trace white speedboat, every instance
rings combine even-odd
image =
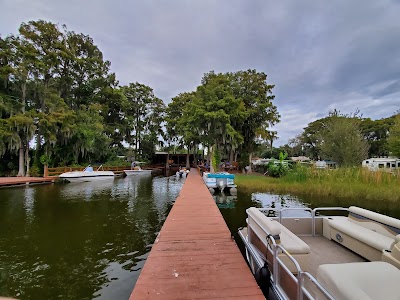
[[[102,166],[101,166],[95,171],[92,169],[94,168],[89,165],[82,171],[74,171],[62,173],[59,177],[61,179],[67,180],[70,182],[85,182],[92,181],[105,180],[109,180],[114,179],[115,174],[111,171],[101,171]]]
[[[127,176],[144,175],[151,175],[152,171],[153,170],[147,170],[143,169],[139,166],[137,166],[132,169],[128,170],[123,170],[123,171]]]
[[[259,285],[268,299],[330,299],[345,300],[368,299],[400,299],[398,288],[400,281],[400,220],[361,208],[353,206],[349,208],[286,208],[279,210],[271,208],[258,209],[253,207],[247,209],[247,228],[239,228],[239,235],[245,244],[246,257]]]

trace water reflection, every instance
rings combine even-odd
[[[33,213],[34,205],[35,193],[35,189],[27,188],[24,191],[24,205],[26,213],[27,220],[32,221],[34,216],[34,211]]]
[[[309,204],[304,202],[300,198],[290,195],[281,195],[266,193],[255,193],[251,194],[252,201],[259,202],[261,207],[266,208],[272,208],[267,212],[267,216],[276,217],[278,216],[277,210],[286,209],[281,213],[282,217],[291,217],[296,216],[307,217],[311,216],[311,212],[308,210],[302,210],[302,208],[309,208]]]
[[[111,181],[54,185],[48,185],[0,190],[0,295],[28,299],[128,299],[153,242],[184,182],[165,178],[134,176]]]
[[[96,199],[95,195],[107,193],[107,195],[114,185],[114,179],[110,180],[105,180],[89,182],[73,183],[69,183],[61,184],[60,189],[60,196],[65,199],[81,201],[84,200],[88,201]]]
[[[231,209],[235,207],[235,204],[237,200],[237,195],[233,195],[221,193],[219,194],[214,194],[213,197],[218,207],[224,209]]]

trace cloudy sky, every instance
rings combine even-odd
[[[111,61],[112,68],[121,84],[137,81],[151,86],[157,95],[167,103],[178,93],[193,90],[199,85],[203,73],[213,70],[217,72],[235,71],[255,68],[268,74],[268,82],[275,84],[275,103],[281,116],[281,123],[275,127],[280,138],[276,144],[282,145],[299,133],[310,122],[327,115],[334,107],[344,113],[350,113],[359,108],[365,117],[375,119],[390,116],[400,108],[400,0],[367,1],[363,0],[310,1],[236,0],[146,0],[138,1],[102,0],[0,0],[0,35],[16,33],[21,22],[40,19],[67,25],[68,29],[90,35],[102,51],[106,59]]]

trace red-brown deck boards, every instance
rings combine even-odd
[[[25,184],[38,183],[42,183],[49,182],[49,183],[53,182],[56,178],[57,177],[0,177],[0,187],[3,186],[21,185]]]
[[[195,169],[192,169],[177,199],[154,244],[147,260],[131,295],[130,300],[158,299],[220,299],[265,299],[237,246],[231,238],[230,232],[220,212],[202,179]]]

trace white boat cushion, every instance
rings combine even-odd
[[[400,283],[400,270],[388,263],[384,262],[361,262],[357,263],[333,264],[319,265],[317,272],[317,279],[328,291],[335,299],[348,300],[358,300],[363,299],[378,300],[400,300],[400,293],[398,287]]]
[[[307,254],[311,252],[310,247],[302,240],[292,232],[288,229],[279,223],[280,222],[272,221],[278,223],[281,227],[281,232],[280,236],[281,244],[290,254]]]
[[[247,212],[248,216],[258,222],[267,233],[268,234],[270,234],[274,236],[280,235],[281,231],[281,228],[279,223],[273,221],[269,218],[264,215],[260,210],[254,207],[250,207],[246,212]]]
[[[280,245],[284,247],[290,254],[306,254],[310,253],[310,247],[306,243],[285,227],[277,221],[272,220],[266,216],[256,208],[252,207],[246,210],[249,218],[250,225],[252,219],[256,220],[263,228],[265,235],[270,234],[274,236],[279,235],[280,237]]]
[[[342,219],[335,219],[329,220],[329,225],[333,228],[346,234],[361,242],[366,244],[380,251],[385,249],[390,250],[393,245],[394,239],[373,231],[357,224],[346,219],[340,218]]]
[[[400,234],[400,220],[358,207],[352,206],[349,209],[350,214],[349,215],[349,219],[354,222],[360,225],[380,233],[389,237],[392,237]],[[351,216],[352,213],[362,217],[355,217]]]

